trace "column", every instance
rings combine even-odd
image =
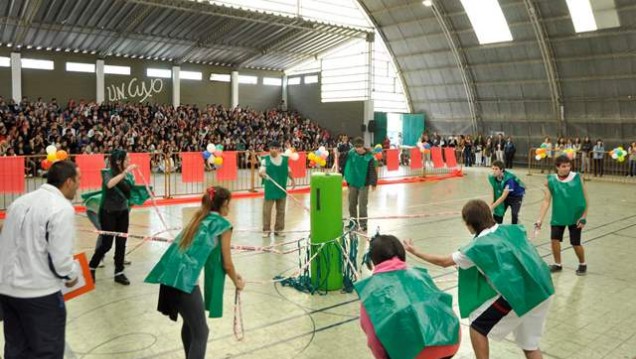
[[[10,56],[11,60],[10,62],[11,66],[11,73],[12,93],[12,97],[15,103],[20,103],[22,98],[21,77],[21,54],[16,52],[12,52]]]
[[[238,71],[232,71],[231,74],[231,107],[233,108],[238,106],[239,104],[239,75]]]
[[[104,103],[105,99],[105,75],[104,71],[105,63],[103,59],[98,59],[96,62],[96,66],[95,70],[96,76],[96,100],[98,104]]]
[[[179,106],[180,106],[180,66],[173,66],[172,69],[172,99],[173,105],[175,108]]]

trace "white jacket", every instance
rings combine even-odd
[[[73,255],[75,231],[74,218],[74,209],[69,200],[65,198],[59,189],[49,184],[44,184],[40,188],[17,199],[10,205],[0,236],[0,294],[20,298],[33,298],[49,295],[60,291],[64,282],[75,279],[80,271],[79,266],[74,262]]]

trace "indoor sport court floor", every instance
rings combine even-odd
[[[636,252],[636,196],[632,185],[587,182],[587,188],[591,203],[587,226],[583,235],[589,268],[588,276],[578,278],[574,273],[576,262],[572,249],[564,245],[564,272],[553,276],[557,291],[549,316],[542,346],[546,358],[635,358],[636,352],[636,276],[633,257]],[[209,320],[210,334],[207,358],[372,358],[358,322],[359,303],[355,294],[332,293],[312,296],[270,283],[260,284],[249,283],[242,295],[245,339],[239,343],[233,336],[233,311],[234,289],[231,282],[226,281],[225,312],[223,319]],[[107,255],[106,268],[97,270],[97,290],[68,302],[67,358],[183,358],[179,323],[172,322],[155,310],[159,286],[143,284],[143,279],[165,249],[167,245],[131,239],[128,244],[129,258],[133,263],[126,271],[133,285],[124,287],[113,282],[112,252]],[[425,251],[447,253],[456,249],[471,238],[458,214],[467,199],[479,197],[489,200],[490,192],[486,178],[488,171],[484,169],[468,169],[466,177],[430,183],[385,185],[370,193],[369,216],[427,214],[423,218],[373,220],[369,223],[370,233],[379,225],[381,232],[412,239]],[[233,243],[259,246],[301,238],[306,233],[294,233],[272,241],[261,238],[260,229],[262,199],[235,199],[231,204],[231,219],[236,227]],[[299,255],[246,252],[234,252],[236,269],[249,281],[267,281],[279,274],[290,274],[297,265]],[[521,212],[522,223],[530,227],[537,216],[542,198],[541,188],[544,176],[522,177],[529,188]],[[160,231],[164,227],[152,207],[132,211],[130,233],[146,235]],[[182,226],[192,213],[197,204],[159,207],[170,227]],[[309,229],[309,218],[299,206],[287,201],[287,230],[300,231]],[[77,250],[92,253],[95,235],[85,231],[92,227],[84,215],[77,215]],[[455,270],[428,267],[441,288],[456,296],[457,283]],[[511,340],[491,345],[491,358],[517,358],[524,357]],[[550,261],[548,230],[544,229],[534,241],[540,254]],[[455,358],[473,358],[466,322],[462,321],[464,330],[461,351]],[[309,195],[296,196],[308,204]],[[409,264],[418,265],[417,261],[410,257]]]

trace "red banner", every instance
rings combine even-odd
[[[10,157],[0,157],[0,193],[7,193],[22,194],[25,190],[25,160],[23,156],[14,156]]]
[[[135,164],[138,166],[138,170],[143,176],[148,183],[149,184],[151,173],[150,169],[151,165],[150,155],[147,153],[129,153],[130,159],[130,164]],[[136,184],[143,185],[144,183],[142,177],[139,173],[135,173],[135,180]]]
[[[236,180],[238,177],[237,151],[224,151],[222,154],[223,161],[223,165],[217,169],[216,173],[216,177],[217,181],[229,181]]]
[[[306,167],[307,161],[306,156],[306,152],[298,152],[299,157],[297,161],[295,161],[289,160],[289,165],[291,169],[292,173],[292,176],[294,179],[299,178],[304,178],[306,174]]]
[[[99,189],[102,185],[102,181],[101,170],[105,168],[106,166],[103,154],[84,154],[75,156],[75,161],[81,173],[80,189]]]
[[[431,160],[432,158],[434,168],[444,168],[444,164],[442,156],[442,152],[440,147],[431,147]]]
[[[180,155],[182,159],[182,182],[187,183],[202,183],[204,180],[204,160],[201,152],[181,152]]]
[[[414,170],[419,169],[421,169],[423,165],[422,158],[422,154],[419,148],[415,147],[417,148],[411,148],[410,151],[410,168]]]
[[[390,171],[395,171],[399,170],[399,150],[397,149],[387,149],[386,152],[386,160],[387,170]]]
[[[449,168],[453,168],[457,167],[457,163],[455,153],[455,148],[449,147],[445,148],[444,149],[444,154],[446,162],[446,166]]]

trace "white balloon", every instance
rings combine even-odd
[[[535,159],[538,161],[542,159],[543,158],[539,155],[536,155]]]
[[[295,152],[290,155],[290,159],[293,161],[297,161],[299,158],[299,154],[296,152]]]
[[[216,151],[216,147],[215,145],[210,143],[210,144],[207,145],[207,148],[206,148],[209,153],[212,153]]]
[[[613,153],[611,157],[614,159],[617,159],[618,157],[618,156],[615,152],[614,155]]]
[[[207,162],[208,160],[208,164],[213,165],[214,165],[215,157],[215,156],[211,154],[208,159]]]
[[[324,157],[327,158],[329,157],[329,151],[324,151],[323,154],[324,152]]]
[[[326,152],[326,148],[324,146],[320,146],[319,149],[320,152]]]
[[[290,149],[286,149],[284,153],[284,156],[290,156],[292,154],[292,150]]]
[[[57,149],[55,145],[50,145],[46,147],[46,153],[49,154],[53,154],[57,152]]]

